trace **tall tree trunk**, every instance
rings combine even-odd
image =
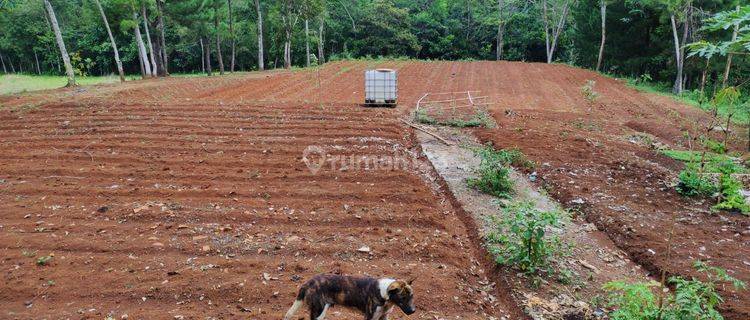
[[[141,48],[138,44],[138,40],[136,39],[135,38],[136,43],[138,60],[139,62],[140,70],[142,78],[143,79],[147,78],[149,75],[146,73],[145,66],[143,58],[143,53]],[[134,37],[138,36],[134,32]]]
[[[550,37],[549,22],[548,17],[547,2],[546,0],[542,0],[543,6],[543,12],[542,10],[543,18],[543,23],[545,31],[545,39],[546,51],[547,63],[551,63],[550,46]]]
[[[15,68],[12,61],[10,56],[7,57],[10,67],[11,67],[11,73],[16,73]],[[60,71],[59,69],[58,72]]]
[[[701,101],[702,101],[704,94],[705,85],[706,81],[709,64],[710,60],[708,59],[706,59],[706,61],[704,69],[702,72],[701,80],[700,91]]]
[[[728,80],[729,75],[733,57],[732,53],[727,54],[727,61],[725,69],[722,80],[722,88],[725,88]],[[734,27],[731,41],[733,42],[737,40],[739,28],[739,24],[735,24]],[[741,8],[738,4],[736,7],[736,11],[739,13]]]
[[[235,69],[236,44],[235,35],[233,29],[233,20],[232,5],[231,0],[227,0],[228,8],[228,16],[229,14],[228,21],[229,31],[231,39],[231,53],[230,72],[233,73]]]
[[[138,45],[140,55],[143,65],[144,70],[143,74],[144,78],[153,76],[152,70],[151,68],[151,64],[149,60],[147,50],[143,41],[140,30],[139,21],[138,15],[134,7],[133,10],[133,17],[136,22],[134,30],[136,39],[137,47]]]
[[[601,39],[598,58],[596,67],[596,71],[600,71],[601,65],[602,64],[605,45],[606,39],[606,6],[607,8],[606,0],[600,0],[601,22]]]
[[[38,56],[36,50],[32,50],[34,51],[34,54],[36,65],[37,74],[40,75],[41,75],[41,71],[39,63]]]
[[[157,0],[156,2],[158,14],[158,23],[157,27],[160,33],[159,37],[161,44],[161,53],[164,72],[164,76],[169,75],[169,71],[168,66],[169,62],[167,54],[167,46],[165,40],[165,35],[164,12],[164,0]]]
[[[570,1],[568,0],[563,5],[561,16],[556,28],[553,32],[553,36],[552,43],[550,47],[550,51],[548,55],[548,63],[551,63],[553,59],[554,53],[556,49],[557,42],[567,20],[568,9],[569,7]]]
[[[146,38],[148,45],[149,60],[151,64],[151,76],[156,76],[157,68],[156,60],[154,55],[153,44],[150,36],[149,27],[149,20],[148,20],[146,7],[144,2],[142,6],[142,11],[144,27],[144,30],[146,34]]]
[[[205,63],[205,51],[203,42],[203,38],[201,37],[199,41],[201,50],[201,68],[202,66],[201,73],[206,72]]]
[[[284,44],[284,68],[286,69],[290,69],[291,67],[291,32],[286,31],[285,34],[286,34]]]
[[[0,54],[0,62],[2,65],[4,75],[5,74],[9,73],[7,71],[7,69],[5,63],[5,62],[1,53]]]
[[[680,47],[680,43],[677,31],[677,25],[674,14],[670,14],[670,19],[672,30],[674,43],[676,63],[677,70],[677,74],[674,82],[673,91],[676,95],[682,93],[682,57]]]
[[[504,39],[505,23],[503,9],[504,11],[504,0],[498,0],[498,16],[499,14],[498,30],[496,40],[497,51],[496,52],[496,60],[502,60],[504,43]]]
[[[260,0],[255,0],[255,4],[257,13],[257,22],[258,54],[258,66],[260,71],[264,70],[264,59],[263,36],[263,24],[262,13],[260,5]]]
[[[217,55],[219,66],[220,75],[223,75],[225,70],[224,67],[223,58],[221,50],[221,41],[219,27],[218,7],[217,5],[214,9],[214,23],[216,35],[216,45]]]
[[[683,23],[683,32],[681,44],[680,49],[681,63],[680,67],[680,71],[682,82],[680,88],[680,94],[686,87],[688,77],[684,74],[685,56],[685,46],[688,42],[689,27],[692,16],[692,7],[688,1],[688,7],[685,12],[685,19]]]
[[[162,54],[161,42],[157,36],[155,40],[153,43],[154,51],[155,51],[156,69],[155,73],[160,77],[165,77],[166,75],[166,71],[164,67],[165,62],[162,58]]]
[[[70,58],[67,51],[59,26],[54,10],[49,0],[44,0],[45,7],[48,15],[51,22],[52,26],[56,39],[65,67],[67,78],[67,86],[75,86],[75,76],[73,68],[70,62]]]
[[[207,36],[205,43],[206,45],[206,51],[205,49],[206,54],[205,58],[206,60],[206,64],[208,77],[212,75],[212,70],[211,57],[210,53],[211,53],[210,45],[210,41]]]
[[[306,57],[306,67],[310,67],[310,56],[309,37],[309,20],[305,18],[305,37]]]
[[[322,14],[319,19],[318,44],[318,55],[319,65],[321,65],[325,63],[324,51],[324,19]]]
[[[99,0],[94,0],[95,3],[101,15],[107,32],[112,46],[115,60],[119,76],[121,82],[125,81],[124,73],[121,61],[119,56],[119,52],[114,38],[105,13],[103,9]]]

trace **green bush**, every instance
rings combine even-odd
[[[715,210],[722,210],[735,212],[739,212],[746,215],[750,214],[750,208],[745,201],[744,197],[741,193],[742,186],[741,182],[732,177],[732,174],[736,172],[733,162],[729,161],[718,167],[721,174],[719,178],[719,191],[720,197],[718,203],[711,208]]]
[[[488,145],[475,151],[481,159],[480,166],[477,171],[479,178],[471,178],[467,181],[469,186],[487,194],[502,198],[509,198],[513,190],[513,183],[510,179],[510,170],[507,166],[512,162],[511,156],[508,151],[503,150],[497,151],[492,147]]]
[[[504,209],[501,220],[494,219],[495,229],[487,238],[489,250],[494,256],[498,264],[513,266],[528,274],[533,274],[540,272],[552,273],[551,260],[561,252],[561,246],[558,237],[547,233],[547,227],[560,226],[560,213],[552,211],[542,211],[535,208],[532,202],[515,202]]]
[[[724,154],[727,152],[727,148],[725,144],[721,142],[713,140],[714,139],[705,139],[703,142],[704,147],[705,147],[715,153],[720,154]]]
[[[676,191],[682,195],[690,197],[701,196],[709,197],[714,195],[717,191],[716,185],[710,180],[708,176],[702,174],[697,170],[698,165],[694,163],[689,163],[680,173],[678,177],[679,181],[676,187]]]
[[[627,283],[623,281],[614,281],[606,283],[603,287],[604,290],[610,293],[608,300],[608,307],[615,307],[615,310],[609,314],[609,318],[613,320],[637,320],[635,319],[646,320],[657,319],[659,313],[658,300],[653,291],[653,287],[660,287],[659,283],[654,281],[648,282]]]
[[[694,264],[695,269],[706,277],[707,281],[701,281],[695,278],[671,277],[668,282],[674,286],[674,291],[665,294],[661,307],[658,302],[658,297],[654,292],[654,288],[660,289],[661,285],[655,281],[645,282],[628,283],[621,281],[610,282],[604,285],[603,289],[609,292],[608,306],[616,309],[608,315],[613,320],[655,320],[659,319],[670,320],[718,320],[723,319],[716,309],[723,301],[722,297],[716,292],[717,285],[727,282],[732,284],[737,289],[745,289],[744,283],[728,275],[725,270],[707,265],[697,260]]]
[[[727,161],[729,161],[733,167],[733,170],[738,173],[744,173],[748,171],[744,165],[737,163],[735,163],[731,157],[727,155],[722,155],[711,152],[696,151],[676,150],[662,150],[661,153],[671,158],[687,163],[695,163],[704,160],[704,172],[711,173],[720,173],[719,167],[723,165],[727,165]]]

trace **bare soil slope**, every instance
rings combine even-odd
[[[445,317],[482,318],[481,313],[498,314],[509,306],[487,302],[482,270],[469,227],[430,188],[419,171],[323,171],[313,176],[300,160],[307,145],[328,145],[342,154],[402,154],[412,150],[409,130],[398,122],[425,92],[480,90],[497,104],[490,110],[500,127],[475,131],[480,138],[506,148],[518,147],[538,164],[537,171],[556,199],[578,209],[638,262],[652,271],[692,276],[691,263],[698,258],[726,269],[736,277],[750,283],[750,219],[732,214],[710,215],[707,204],[681,199],[669,185],[681,165],[649,149],[642,136],[676,148],[683,144],[682,131],[704,118],[702,112],[660,97],[638,93],[613,79],[563,65],[498,62],[371,62],[334,62],[312,71],[258,73],[218,78],[152,80],[128,84],[61,90],[0,98],[7,110],[0,111],[0,155],[1,245],[3,271],[2,309],[23,317],[57,314],[127,312],[146,316],[205,315],[278,318],[292,298],[300,279],[322,271],[395,275],[420,274],[424,279],[419,307]],[[401,106],[396,110],[368,109],[353,105],[363,100],[363,70],[376,67],[398,68]],[[733,320],[750,318],[750,293],[725,290],[724,314]],[[601,97],[593,104],[583,99],[580,87],[592,79]],[[51,267],[35,267],[35,258],[55,252]],[[372,255],[356,251],[364,245],[371,247]],[[580,207],[569,201],[581,198]],[[671,250],[666,243],[673,232]]]

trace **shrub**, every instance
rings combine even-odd
[[[680,173],[678,177],[679,181],[676,187],[676,191],[682,195],[690,197],[701,196],[709,197],[714,195],[717,191],[716,185],[705,175],[699,173],[696,163],[689,163]]]
[[[524,154],[519,149],[506,149],[496,150],[489,144],[481,148],[474,151],[483,159],[488,159],[494,162],[498,162],[504,165],[511,165],[518,168],[532,169],[536,166],[532,161],[528,160]]]
[[[707,281],[701,281],[695,278],[687,279],[680,277],[671,277],[668,282],[674,286],[674,291],[665,294],[661,307],[658,302],[658,298],[654,293],[653,288],[661,288],[660,284],[653,281],[645,283],[644,282],[628,283],[621,281],[610,282],[604,285],[603,289],[609,292],[608,306],[617,308],[608,315],[612,320],[630,320],[634,319],[651,320],[661,319],[672,320],[692,319],[699,320],[718,320],[723,319],[715,308],[723,302],[722,298],[716,291],[717,285],[726,282],[730,283],[737,289],[745,289],[744,283],[730,276],[723,269],[709,266],[697,260],[694,264],[695,269],[706,277]]]
[[[515,202],[503,210],[503,215],[500,221],[495,220],[496,229],[488,236],[489,251],[495,256],[497,264],[513,266],[528,274],[532,274],[542,271],[552,273],[550,262],[560,251],[561,247],[559,239],[554,235],[548,235],[547,231],[548,227],[559,226],[560,222],[560,214],[553,211],[542,211],[535,208],[532,202]]]
[[[705,147],[715,153],[720,154],[724,154],[727,152],[727,148],[725,144],[721,142],[713,140],[714,139],[704,139],[703,143],[704,147]]]
[[[721,174],[719,178],[719,202],[711,208],[715,210],[722,210],[742,213],[746,215],[750,214],[750,208],[745,201],[745,199],[741,192],[742,186],[741,182],[732,177],[732,174],[736,172],[735,165],[730,161],[726,161],[718,168]]]
[[[655,319],[658,317],[659,311],[657,300],[652,288],[659,287],[659,283],[654,281],[646,282],[627,283],[623,281],[615,281],[606,283],[602,288],[609,293],[608,302],[608,307],[616,307],[616,310],[609,314],[610,319],[614,320]]]
[[[596,83],[594,80],[587,80],[586,84],[581,87],[581,92],[583,96],[589,103],[593,103],[599,97],[599,93],[597,93],[594,89],[594,87]]]
[[[475,150],[475,152],[481,159],[480,166],[477,171],[479,178],[471,178],[467,181],[469,186],[487,194],[502,198],[509,198],[513,190],[513,183],[510,179],[510,170],[507,166],[515,162],[518,162],[524,159],[523,154],[516,150],[496,150],[490,145]]]

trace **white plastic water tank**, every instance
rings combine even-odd
[[[397,71],[390,69],[378,69],[374,70],[367,70],[365,73],[365,104],[374,104],[395,105],[397,101],[398,88],[397,87]]]

